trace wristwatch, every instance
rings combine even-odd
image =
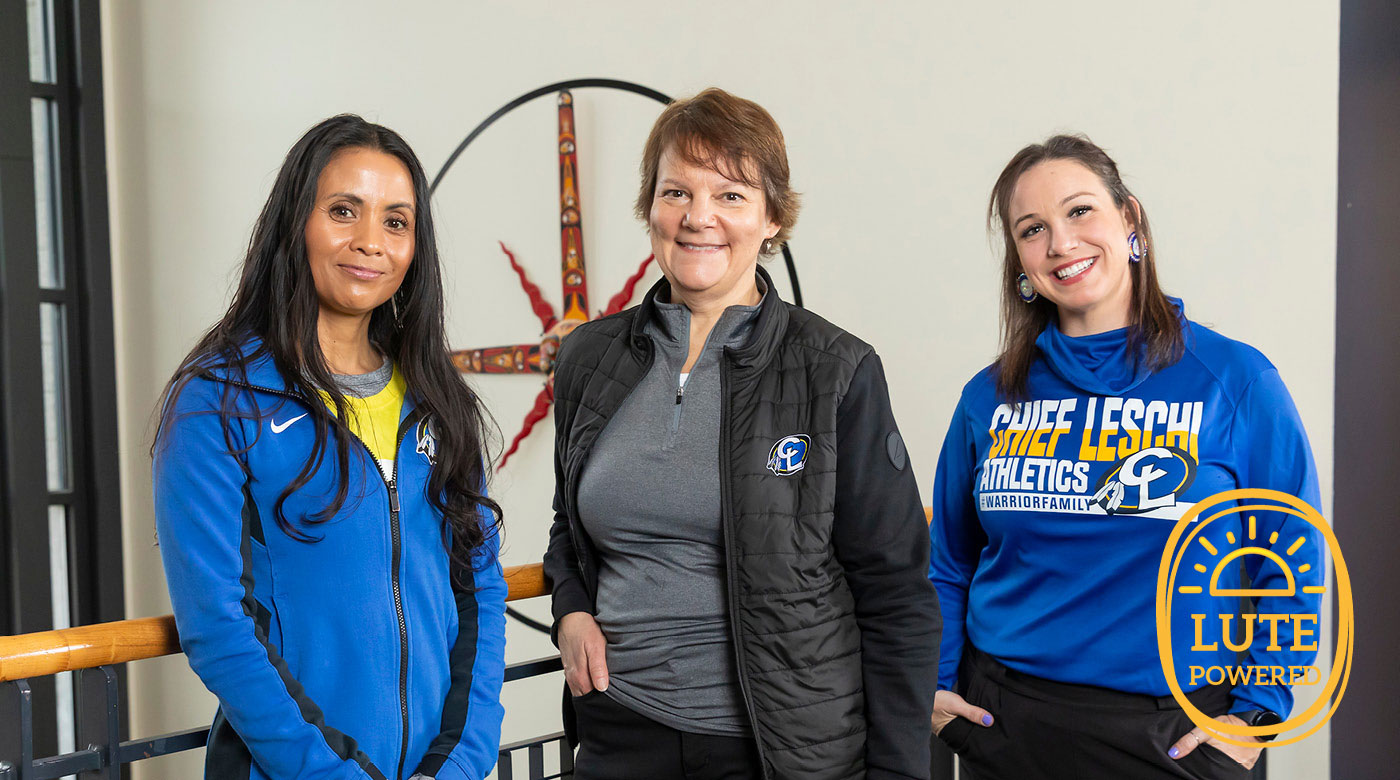
[[[1277,725],[1283,722],[1282,717],[1273,711],[1261,709],[1254,709],[1246,711],[1231,713],[1245,722],[1245,724],[1252,727],[1271,726]],[[1273,741],[1278,734],[1255,735],[1256,739],[1264,742]]]

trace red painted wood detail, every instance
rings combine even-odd
[[[500,246],[528,298],[532,311],[541,323],[543,333],[538,343],[468,349],[451,352],[454,365],[463,373],[496,374],[540,373],[549,377],[497,467],[501,470],[541,419],[546,416],[554,399],[552,371],[562,341],[577,327],[588,320],[588,300],[574,115],[573,95],[567,90],[558,94],[558,151],[560,179],[561,283],[563,298],[562,314],[557,314],[511,250],[501,241]],[[649,255],[627,280],[619,293],[611,297],[599,316],[614,314],[626,307],[654,257]]]
[[[561,319],[584,321],[589,320],[578,169],[572,93],[566,90],[560,93],[558,100],[558,135],[562,281],[564,298]]]
[[[512,269],[517,275],[524,290],[529,298],[532,309],[542,324],[542,331],[548,331],[557,323],[558,319],[552,307],[544,298],[539,287],[529,280],[524,269],[519,265],[513,252],[502,242],[498,241],[500,247],[507,257]]]
[[[610,299],[607,308],[600,312],[600,316],[608,316],[622,311],[631,300],[636,286],[645,273],[647,268],[655,256],[654,254],[648,256],[640,265],[636,271],[627,279],[622,290]]]
[[[551,368],[554,351],[547,353],[542,344],[513,345],[471,349],[451,352],[451,358],[459,371],[466,373],[511,374],[518,373],[548,373]]]
[[[507,451],[503,454],[501,463],[498,469],[503,468],[506,462],[518,449],[520,444],[532,431],[537,423],[547,415],[554,398],[552,376],[537,396],[532,408],[527,414],[522,428],[514,437]]]

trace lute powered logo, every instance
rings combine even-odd
[[[1198,727],[1225,742],[1250,747],[1289,745],[1315,733],[1334,713],[1344,693],[1350,669],[1354,638],[1351,581],[1335,535],[1321,514],[1308,503],[1284,492],[1259,489],[1241,489],[1222,492],[1196,503],[1174,526],[1160,562],[1156,602],[1156,622],[1159,656],[1173,697]],[[1207,685],[1249,686],[1266,694],[1270,687],[1324,686],[1310,706],[1275,725],[1247,726],[1221,722],[1204,713],[1187,698],[1177,672],[1180,668],[1191,690]],[[1315,664],[1322,624],[1322,606],[1328,590],[1326,572],[1329,559],[1333,570],[1337,609],[1336,651],[1326,674]],[[1240,738],[1279,735],[1296,732],[1269,742],[1244,741]],[[1258,658],[1306,661],[1302,663],[1257,663]],[[1189,637],[1174,636],[1174,631],[1189,633]]]

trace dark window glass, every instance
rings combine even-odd
[[[65,629],[71,626],[71,598],[69,586],[68,547],[68,509],[61,505],[50,505],[48,509],[52,620],[54,629]],[[73,686],[73,676],[71,672],[64,672],[54,677],[57,706],[57,733],[59,753],[69,753],[76,749]]]
[[[32,98],[31,109],[34,156],[36,236],[40,286],[49,289],[61,288],[63,284],[59,225],[60,219],[57,203],[57,111],[53,101],[41,98]]]
[[[54,83],[53,27],[52,8],[50,0],[27,0],[28,36],[29,47],[30,77],[32,81],[44,83]]]
[[[40,329],[42,356],[42,385],[45,426],[45,440],[47,487],[50,492],[68,491],[71,487],[68,381],[67,371],[68,351],[64,304],[40,303]]]

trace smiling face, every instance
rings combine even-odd
[[[397,291],[415,255],[415,198],[411,175],[406,165],[388,153],[354,147],[336,152],[319,175],[315,204],[305,227],[306,252],[320,305],[320,317],[366,318]]]
[[[713,305],[726,306],[757,300],[755,270],[762,241],[777,234],[781,226],[770,219],[762,190],[731,179],[711,169],[685,161],[672,147],[665,150],[659,160],[657,183],[648,219],[652,247],[661,269],[671,285],[673,300],[692,307]]]
[[[1047,160],[1026,170],[1016,183],[1010,199],[1011,232],[1023,270],[1038,293],[1057,306],[1061,331],[1075,337],[1128,326],[1132,296],[1128,237],[1133,228],[1130,211],[1136,205],[1134,201],[1119,208],[1097,175],[1080,163],[1070,160]]]

